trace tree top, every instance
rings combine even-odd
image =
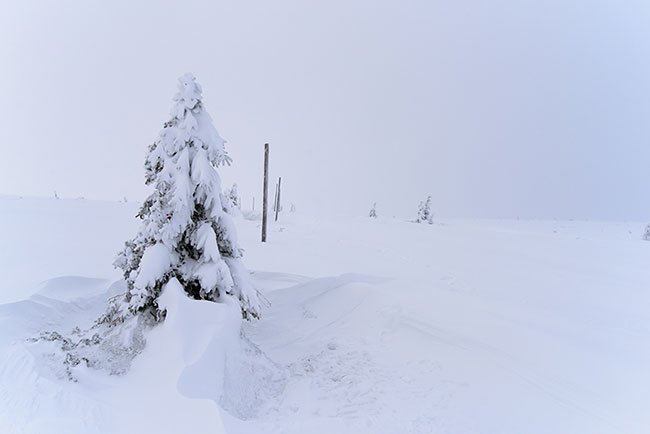
[[[173,99],[175,103],[172,109],[171,115],[178,118],[182,118],[186,110],[193,110],[202,100],[202,89],[199,83],[197,83],[196,78],[193,74],[187,73],[178,78],[177,87],[178,91]]]

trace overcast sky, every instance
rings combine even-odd
[[[272,176],[283,176],[285,205],[294,202],[299,210],[366,214],[375,200],[380,215],[413,216],[418,202],[431,193],[437,215],[650,220],[650,3],[646,1],[551,0],[379,1],[121,1],[0,1],[0,193],[51,196],[56,189],[62,197],[141,200],[148,193],[141,168],[147,146],[154,141],[168,114],[178,75],[192,71],[203,86],[205,103],[235,162],[220,172],[226,186],[237,181],[246,207],[261,196],[263,143],[270,142]]]

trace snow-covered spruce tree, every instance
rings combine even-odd
[[[377,218],[376,207],[376,202],[375,202],[369,212],[369,217],[372,218]]]
[[[216,167],[231,161],[224,148],[224,141],[215,129],[202,101],[202,90],[193,75],[187,74],[180,77],[169,120],[165,124],[157,139],[149,148],[145,163],[145,183],[154,187],[154,192],[145,200],[138,215],[142,220],[141,228],[135,237],[127,242],[115,261],[115,266],[122,269],[127,283],[126,304],[130,313],[145,312],[159,322],[165,315],[159,310],[157,300],[164,285],[173,277],[179,281],[188,295],[196,299],[217,301],[232,296],[240,303],[243,318],[259,317],[260,306],[258,295],[242,262],[242,251],[237,242],[235,227],[229,214],[227,200],[221,192],[221,182]]]
[[[428,196],[425,202],[420,202],[418,209],[418,213],[417,222],[419,223],[426,222],[432,225],[433,221],[433,215],[431,211],[431,196]]]
[[[646,227],[643,236],[643,240],[650,241],[650,222]]]
[[[232,187],[232,188],[226,190],[224,193],[229,202],[229,204],[231,208],[241,208],[241,201],[238,195],[238,187],[236,183],[234,183]]]

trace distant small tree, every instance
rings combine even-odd
[[[377,218],[376,207],[376,202],[375,202],[369,212],[369,217],[372,218]]]
[[[115,261],[115,266],[122,269],[127,284],[126,305],[130,313],[147,312],[158,322],[165,317],[158,305],[158,298],[165,284],[172,278],[176,278],[190,297],[217,302],[230,296],[238,301],[244,318],[258,317],[260,306],[257,292],[242,262],[243,250],[239,247],[233,221],[228,212],[227,200],[222,193],[220,178],[216,168],[231,161],[224,148],[224,141],[215,129],[202,101],[202,89],[192,74],[180,76],[170,118],[164,125],[157,140],[150,146],[145,162],[145,183],[154,187],[154,191],[144,202],[138,215],[142,220],[141,228],[135,237],[127,242]]]
[[[418,209],[418,213],[417,222],[420,223],[426,222],[432,225],[433,221],[433,215],[431,211],[431,196],[429,195],[425,201],[420,203]]]
[[[55,199],[59,199],[59,197],[56,190],[54,192],[54,197]]]
[[[643,240],[650,241],[650,222],[646,227],[643,236]]]
[[[291,213],[296,212],[296,208],[294,203],[291,203],[290,210]]]
[[[228,189],[224,192],[226,197],[228,200],[231,207],[241,209],[241,200],[238,194],[238,187],[236,183],[234,183],[230,189]]]

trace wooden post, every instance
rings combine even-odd
[[[252,200],[252,209],[254,212],[255,208],[255,197],[253,197]]]
[[[275,217],[275,221],[279,220],[278,219],[278,213],[280,209],[280,200],[281,182],[281,178],[280,176],[278,181],[277,188],[276,207]]]
[[[275,212],[277,207],[278,190],[278,186],[276,183],[275,189],[274,202],[273,206],[272,211]]]
[[[269,145],[267,142],[264,147],[265,148],[264,157],[264,172],[263,193],[262,216],[262,228],[261,241],[266,243],[267,225],[267,205],[268,183],[268,169],[269,149]]]

